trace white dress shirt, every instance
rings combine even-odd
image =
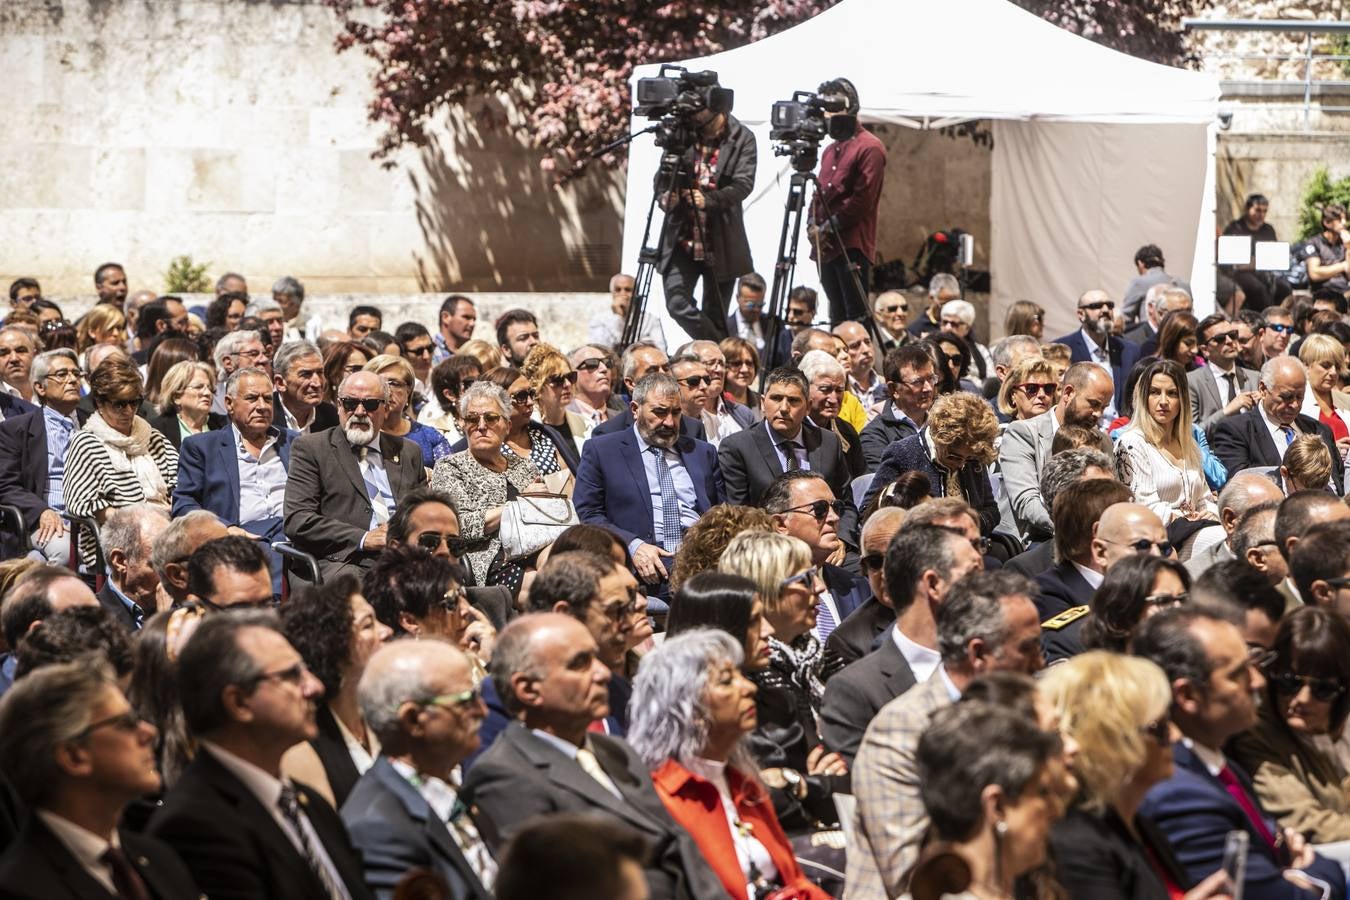
[[[763,425],[774,448],[775,453],[784,472],[789,471],[788,459],[783,448],[779,446],[780,442],[788,440],[798,461],[798,468],[805,471],[811,469],[806,449],[802,440],[802,432],[800,428],[797,435],[790,439],[783,439],[770,425],[766,419]]]
[[[34,812],[42,822],[71,854],[82,869],[113,896],[118,896],[110,866],[101,859],[110,847],[120,850],[120,839],[115,828],[110,842],[54,813],[39,809]]]
[[[270,427],[258,457],[254,457],[236,427],[231,424],[230,429],[236,449],[236,462],[240,487],[239,504],[239,520],[241,524],[282,517],[287,479],[287,472],[276,446],[279,434],[275,428]]]
[[[941,663],[941,656],[938,651],[918,644],[903,634],[899,627],[892,627],[892,638],[902,656],[905,660],[918,683],[926,682],[931,678]]]
[[[1270,418],[1263,404],[1258,403],[1259,414],[1269,433],[1279,456],[1282,461],[1290,443],[1288,436],[1281,425]],[[1288,426],[1292,431],[1295,438],[1301,433],[1295,423]]]
[[[1094,591],[1100,587],[1104,580],[1104,574],[1083,566],[1075,562],[1071,563],[1075,568]]]

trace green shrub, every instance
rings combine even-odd
[[[1315,172],[1304,189],[1299,212],[1299,240],[1307,240],[1322,231],[1321,218],[1322,208],[1332,202],[1350,208],[1350,176],[1332,182],[1327,168],[1323,167]]]
[[[173,258],[165,275],[165,291],[170,294],[191,293],[207,293],[211,291],[211,283],[206,274],[209,263],[196,265],[188,254]]]

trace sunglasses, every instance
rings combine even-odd
[[[450,614],[458,614],[461,603],[465,596],[463,588],[459,586],[454,586],[447,590],[440,599],[438,605],[446,612]]]
[[[864,555],[860,559],[860,565],[864,573],[871,571],[876,572],[882,571],[884,564],[884,553],[872,553]]]
[[[1238,342],[1239,338],[1239,332],[1235,329],[1230,331],[1211,335],[1205,342],[1209,344],[1221,344],[1229,341]]]
[[[455,533],[448,533],[442,534],[434,532],[423,532],[416,538],[416,545],[421,549],[433,554],[444,544],[451,556],[458,558],[462,557],[465,551],[467,543],[461,536]]]
[[[372,413],[379,409],[386,402],[380,398],[366,398],[362,399],[347,397],[341,397],[339,401],[343,409],[348,413],[354,413],[358,407],[362,408],[368,413]]]
[[[1029,383],[1018,384],[1015,389],[1023,391],[1029,397],[1042,393],[1049,397],[1053,397],[1058,386],[1054,383]]]
[[[425,345],[427,346],[415,347],[405,347],[404,351],[406,354],[418,356],[428,356],[433,353],[433,349],[432,345]]]
[[[1114,311],[1115,305],[1114,301],[1101,301],[1094,303],[1082,305],[1078,307],[1081,310],[1095,311],[1105,309]]]
[[[580,372],[589,372],[594,371],[603,366],[608,371],[612,368],[609,362],[603,358],[591,358],[583,361],[576,366],[576,370]]]
[[[1290,672],[1269,673],[1268,677],[1277,692],[1288,695],[1297,694],[1304,686],[1308,687],[1313,698],[1323,702],[1332,701],[1345,692],[1346,688],[1336,680],[1300,675]]]
[[[944,319],[939,322],[942,327],[958,328],[963,326],[966,324],[963,320],[953,319]]]
[[[783,513],[796,512],[802,512],[808,514],[820,522],[825,521],[830,511],[841,517],[846,509],[845,501],[839,500],[828,501],[822,499],[786,509]]]
[[[1290,334],[1293,330],[1293,326],[1288,324],[1274,323],[1269,323],[1264,326],[1265,328],[1281,334]]]
[[[1130,542],[1121,542],[1103,538],[1103,542],[1114,544],[1118,546],[1127,546],[1138,553],[1150,553],[1156,548],[1159,556],[1170,557],[1174,552],[1174,546],[1167,540],[1155,542],[1143,538]]]
[[[144,399],[141,395],[133,398],[118,400],[103,398],[100,402],[104,405],[112,407],[124,411],[133,411],[139,409]]]
[[[514,393],[510,395],[510,399],[514,404],[523,406],[531,402],[536,399],[537,393],[532,389],[526,389]]]
[[[888,314],[894,314],[900,312],[907,312],[908,308],[907,305],[891,305],[893,306],[879,307],[877,311]]]
[[[785,588],[797,585],[803,586],[809,589],[813,588],[820,577],[816,567],[811,567],[802,572],[784,579],[780,583],[781,587]]]
[[[463,416],[461,421],[470,430],[476,429],[480,423],[486,423],[489,428],[495,427],[502,421],[503,417],[497,413],[483,413]]]
[[[711,384],[713,379],[706,375],[704,376],[691,376],[681,379],[676,380],[692,389],[696,389],[702,386]]]
[[[555,388],[560,388],[565,384],[575,385],[577,383],[578,375],[576,371],[571,371],[566,373],[550,376],[545,380],[549,385]]]

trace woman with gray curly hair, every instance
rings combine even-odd
[[[745,738],[756,726],[755,685],[740,672],[744,650],[732,636],[716,629],[696,629],[673,637],[644,657],[632,688],[628,741],[651,770],[654,787],[672,817],[691,835],[730,896],[739,900],[770,895],[815,900],[830,897],[802,875],[787,838],[777,820],[769,794],[759,780]]]

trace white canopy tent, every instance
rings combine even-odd
[[[815,17],[761,42],[683,63],[690,71],[715,70],[722,85],[735,89],[735,116],[755,133],[759,145],[756,187],[745,204],[745,219],[756,268],[771,279],[791,171],[785,158],[773,157],[768,118],[773,103],[839,75],[850,79],[860,91],[862,120],[933,129],[974,119],[993,119],[994,141],[988,246],[992,277],[991,322],[997,334],[1007,307],[1017,299],[1034,299],[1047,309],[1046,339],[1077,328],[1073,302],[1085,290],[1100,286],[1119,298],[1134,270],[1133,253],[1146,242],[1161,246],[1170,272],[1189,276],[1199,313],[1212,308],[1214,281],[1214,142],[1219,85],[1216,77],[1158,65],[1113,51],[1063,30],[1005,0],[845,0]],[[630,272],[637,259],[660,151],[647,134],[633,142],[628,169],[623,259]],[[803,232],[796,283],[817,284]],[[654,281],[648,308],[665,316],[659,276]],[[639,66],[632,80],[656,75],[659,65]],[[962,223],[921,223],[931,231]],[[634,117],[635,132],[649,123]]]

